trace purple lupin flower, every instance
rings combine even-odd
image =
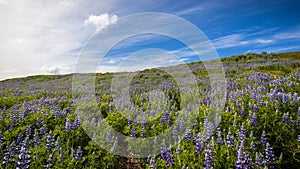
[[[42,168],[49,169],[51,169],[53,165],[54,164],[48,163],[50,164],[42,165]]]
[[[213,153],[211,147],[211,146],[209,143],[206,150],[205,148],[204,164],[204,169],[212,169],[214,166],[214,158]]]
[[[14,119],[9,123],[9,127],[8,131],[10,131],[11,132],[14,128],[15,120]]]
[[[137,119],[135,119],[135,126],[139,126],[140,124],[139,120]]]
[[[242,161],[243,167],[248,169],[249,168],[254,168],[251,157],[250,156],[248,153],[249,152],[243,151],[243,157]]]
[[[142,127],[141,137],[145,137],[146,135],[146,131],[144,127]]]
[[[244,141],[242,142],[246,141],[246,127],[245,129],[243,122],[242,124],[239,135],[240,137],[241,142]]]
[[[135,139],[136,138],[136,134],[135,127],[133,125],[131,132],[131,136],[130,134],[131,139]]]
[[[258,111],[258,108],[256,104],[254,104],[253,111],[256,112]]]
[[[237,99],[235,107],[238,109],[240,108],[240,103]]]
[[[222,133],[220,130],[220,129],[218,126],[216,133],[217,140],[217,144],[221,145],[225,142],[223,142]]]
[[[297,140],[299,144],[300,142],[300,135],[298,135],[298,139]]]
[[[228,133],[226,137],[226,144],[229,146],[233,146],[234,144],[234,137],[229,130]]]
[[[81,125],[81,122],[79,118],[76,118],[72,125],[71,124],[71,129],[75,130],[76,129]]]
[[[214,127],[212,123],[208,123],[207,125],[206,132],[206,136],[207,138],[206,139],[210,140],[212,136],[214,131],[213,127]]]
[[[241,116],[242,115],[245,115],[245,111],[243,106],[240,111]]]
[[[251,124],[254,126],[258,125],[257,124],[257,118],[256,113],[253,113],[251,117]]]
[[[151,157],[149,153],[149,155],[147,161],[150,165],[150,168],[153,169],[154,169],[156,165],[155,163],[156,159],[155,161],[155,156]]]
[[[23,134],[21,133],[20,133],[17,138],[16,143],[18,146],[24,139]]]
[[[25,149],[26,148],[22,146],[20,152],[19,156],[18,157],[18,161],[16,167],[18,169],[23,168],[25,162],[24,161]]]
[[[3,108],[1,113],[3,118],[6,116],[6,107]],[[299,110],[300,110],[300,109],[299,108]],[[299,114],[299,113],[298,112],[298,114]]]
[[[5,152],[3,155],[2,165],[5,167],[7,163],[9,163],[14,162],[10,159],[11,157],[12,152],[13,154],[14,149],[15,148],[11,146],[13,145],[9,143],[9,142],[8,140]],[[14,154],[13,155],[14,157]]]
[[[13,142],[9,145],[11,146],[7,146],[9,147],[9,157],[8,155],[9,159],[8,157],[8,163],[12,163],[15,162],[15,156],[17,152],[15,151],[17,150],[15,142]]]
[[[67,132],[71,130],[71,122],[69,118],[67,118],[66,121],[65,125],[65,129]]]
[[[50,149],[54,148],[54,139],[52,133],[52,131],[50,131],[48,135],[46,137],[46,149],[48,150],[52,150]]]
[[[263,156],[260,152],[256,152],[255,160],[255,164],[257,168],[259,168],[263,166],[264,164],[264,162],[262,158],[263,158]]]
[[[195,140],[196,152],[197,156],[199,154],[203,151],[203,149],[200,142],[199,138],[196,138]]]
[[[269,143],[266,143],[265,156],[266,162],[266,166],[267,164],[268,168],[273,169],[275,164],[275,157],[274,152],[272,148]]]
[[[25,163],[25,167],[23,168],[28,169],[30,168],[31,160],[31,152],[30,151],[26,151],[25,154],[25,160],[24,158]]]
[[[241,140],[240,145],[237,145],[237,150],[235,151],[237,151],[236,168],[235,166],[236,169],[253,168],[252,164],[251,163],[251,158],[249,156],[248,151],[247,153],[244,149],[244,142],[242,141]]]
[[[288,121],[289,113],[287,112],[288,113],[284,113],[282,117],[282,122],[287,123]]]
[[[151,110],[150,113],[150,114],[153,118],[155,115],[155,111]]]
[[[206,117],[204,117],[203,123],[203,127],[205,130],[208,126],[208,121]],[[206,116],[205,114],[204,116]]]
[[[191,133],[190,129],[186,129],[185,138],[187,141],[190,141],[192,137],[192,131]]]
[[[128,126],[130,127],[132,123],[132,120],[130,116],[128,119]]]
[[[242,159],[243,157],[243,152],[241,148],[239,148],[237,152],[237,157],[235,169],[243,169]]]
[[[31,152],[26,150],[26,142],[25,140],[22,144],[19,155],[18,156],[18,161],[16,167],[18,169],[29,169],[30,167],[30,158]]]
[[[167,119],[168,125],[172,125],[172,119],[173,121],[172,114],[169,114]]]
[[[266,146],[266,142],[267,140],[265,131],[263,131],[263,132],[260,139],[260,143],[264,146]]]
[[[252,109],[253,107],[251,103],[249,101],[248,108],[248,109]]]
[[[27,125],[29,126],[26,126],[25,133],[28,138],[31,134],[31,126]]]
[[[174,160],[171,153],[171,150],[167,150],[166,153],[166,157],[165,155],[167,165],[168,167],[173,166]]]
[[[75,157],[75,158],[77,161],[82,159],[82,155],[83,156],[81,147],[79,146],[80,147],[76,150]]]
[[[24,120],[24,116],[25,118],[24,113],[23,111],[22,111],[18,111],[19,123],[22,123]]]
[[[150,163],[151,155],[149,154],[146,161],[148,162],[146,163]]]
[[[171,115],[169,110],[166,110],[164,113],[164,118],[168,123],[170,126],[172,123],[172,115]]]
[[[153,157],[151,157],[149,161],[150,167],[150,169],[154,169],[156,165],[156,163],[155,165],[156,160],[154,155]]]
[[[46,133],[47,133],[48,130],[46,126],[44,124],[40,129],[40,134],[42,135]]]
[[[196,129],[197,132],[199,128],[199,126],[196,122],[193,124],[193,128]]]
[[[160,123],[161,125],[165,124],[166,120],[165,116],[164,116],[160,118]]]
[[[9,153],[10,152],[6,151],[3,156],[2,165],[5,167],[8,162],[9,158]]]
[[[161,157],[164,158],[166,157],[166,153],[167,151],[166,146],[164,141],[163,141],[160,148],[161,152]]]

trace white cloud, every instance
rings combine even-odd
[[[69,68],[68,66],[62,65],[57,65],[49,66],[45,65],[40,68],[44,71],[46,71],[46,73],[55,74],[59,74],[66,73],[66,70],[70,69]]]
[[[99,32],[107,27],[108,25],[117,23],[118,19],[118,16],[116,15],[110,15],[107,13],[103,13],[105,14],[95,15],[91,15],[84,21],[84,25],[88,25],[91,24],[96,26],[96,31]]]
[[[103,11],[103,13],[109,13],[115,3],[116,2],[97,2],[90,0],[85,1],[65,0],[64,1],[56,0],[47,2],[31,0],[18,2],[14,1],[8,1],[0,0],[0,22],[0,47],[1,55],[0,70],[5,72],[0,73],[0,79],[25,76],[45,73],[45,70],[41,70],[42,65],[69,65],[69,67],[75,67],[70,65],[75,65],[78,53],[88,39],[94,32],[94,30],[81,24],[91,13],[95,13],[99,11]],[[4,71],[4,70],[13,69],[17,71],[16,73]],[[71,69],[67,69],[65,73],[70,73]]]

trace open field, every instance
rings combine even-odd
[[[27,168],[73,168],[200,168],[265,168],[300,168],[300,52],[291,52],[275,54],[257,54],[251,53],[221,59],[226,73],[226,98],[224,107],[219,114],[212,116],[210,109],[218,104],[211,93],[217,92],[211,86],[208,74],[202,62],[189,63],[187,65],[196,77],[197,85],[190,87],[187,92],[183,92],[174,78],[163,70],[151,69],[133,73],[119,73],[118,77],[126,79],[132,78],[127,97],[118,96],[118,91],[127,90],[120,80],[113,84],[113,80],[117,75],[113,73],[99,74],[95,77],[95,105],[97,112],[86,109],[81,112],[80,106],[86,106],[81,104],[75,104],[81,97],[72,95],[72,74],[66,75],[43,75],[5,80],[0,82],[0,106],[1,110],[0,119],[0,150],[1,168]],[[113,151],[125,149],[143,152],[130,144],[131,139],[155,137],[174,125],[178,124],[172,130],[169,140],[176,142],[172,146],[161,143],[144,149],[159,149],[161,154],[151,154],[145,158],[124,157],[118,156],[98,146],[99,141]],[[122,143],[123,147],[118,147],[117,138],[112,136],[112,131],[99,129],[105,120],[112,128],[130,139]],[[181,75],[176,66],[167,68],[170,72]],[[181,76],[183,81],[188,81],[187,77]],[[188,128],[186,121],[193,122]],[[184,101],[181,95],[186,95]],[[124,118],[124,113],[129,116]]]

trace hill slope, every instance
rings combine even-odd
[[[2,168],[15,168],[16,166],[36,168],[166,168],[181,168],[185,167],[194,168],[201,168],[211,166],[218,168],[233,168],[241,166],[245,168],[274,168],[300,168],[300,73],[300,52],[290,52],[274,54],[252,54],[240,55],[221,59],[226,73],[226,92],[212,88],[206,71],[202,62],[190,63],[186,64],[196,76],[197,85],[191,87],[185,92],[171,75],[159,69],[149,69],[132,73],[113,73],[97,74],[95,84],[95,102],[85,102],[81,105],[76,103],[87,98],[72,95],[72,74],[66,75],[43,75],[5,80],[0,82],[0,107],[2,111],[0,115],[0,159]],[[138,138],[149,138],[163,133],[174,124],[178,124],[166,140],[171,140],[176,143],[170,147],[164,144],[153,144],[145,149],[140,149],[146,142],[133,146],[130,140]],[[223,99],[226,103],[222,109],[213,109],[222,103],[214,101],[214,96],[223,92],[227,94]],[[112,130],[99,127],[106,122],[115,130],[129,138],[122,140],[114,136]],[[128,90],[121,80],[115,83],[111,80],[119,74],[125,80],[132,77]],[[161,155],[148,153],[149,157],[137,159],[138,151],[145,152],[150,150],[158,150]],[[167,68],[182,76],[181,81],[189,81],[182,72],[178,72],[178,65]],[[112,152],[127,151],[132,152],[126,157],[119,156]],[[95,104],[95,110],[86,108],[91,104]],[[125,97],[117,92],[128,91]],[[211,109],[220,113],[218,114],[211,113]],[[205,135],[201,134],[202,130],[208,133]],[[74,93],[79,95],[85,96],[84,93]],[[85,84],[88,90],[90,84]],[[113,85],[114,90],[110,90]]]

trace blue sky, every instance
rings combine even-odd
[[[104,33],[112,25],[116,25],[125,16],[136,13],[147,12],[161,12],[175,15],[189,21],[200,29],[213,44],[220,57],[223,57],[251,52],[259,53],[263,51],[274,52],[300,51],[300,1],[283,0],[271,1],[235,1],[231,0],[225,1],[218,0],[202,1],[198,0],[176,1],[167,0],[163,1],[155,0],[148,1],[142,0],[123,1],[119,0],[103,1],[58,0],[50,1],[37,1],[33,0],[19,1],[0,0],[0,25],[0,49],[1,53],[0,72],[0,79],[39,74],[61,74],[74,72],[78,56],[89,38],[96,33]],[[143,55],[140,59],[148,59],[151,63],[151,50],[144,49],[161,48],[159,53],[163,50],[178,56],[183,63],[198,60],[187,47],[176,39],[152,34],[146,34],[125,39],[112,49],[103,62],[102,72],[114,70],[126,57],[141,50]],[[163,59],[170,61],[169,55]],[[180,62],[168,62],[173,65]],[[158,62],[157,58],[152,61]]]

